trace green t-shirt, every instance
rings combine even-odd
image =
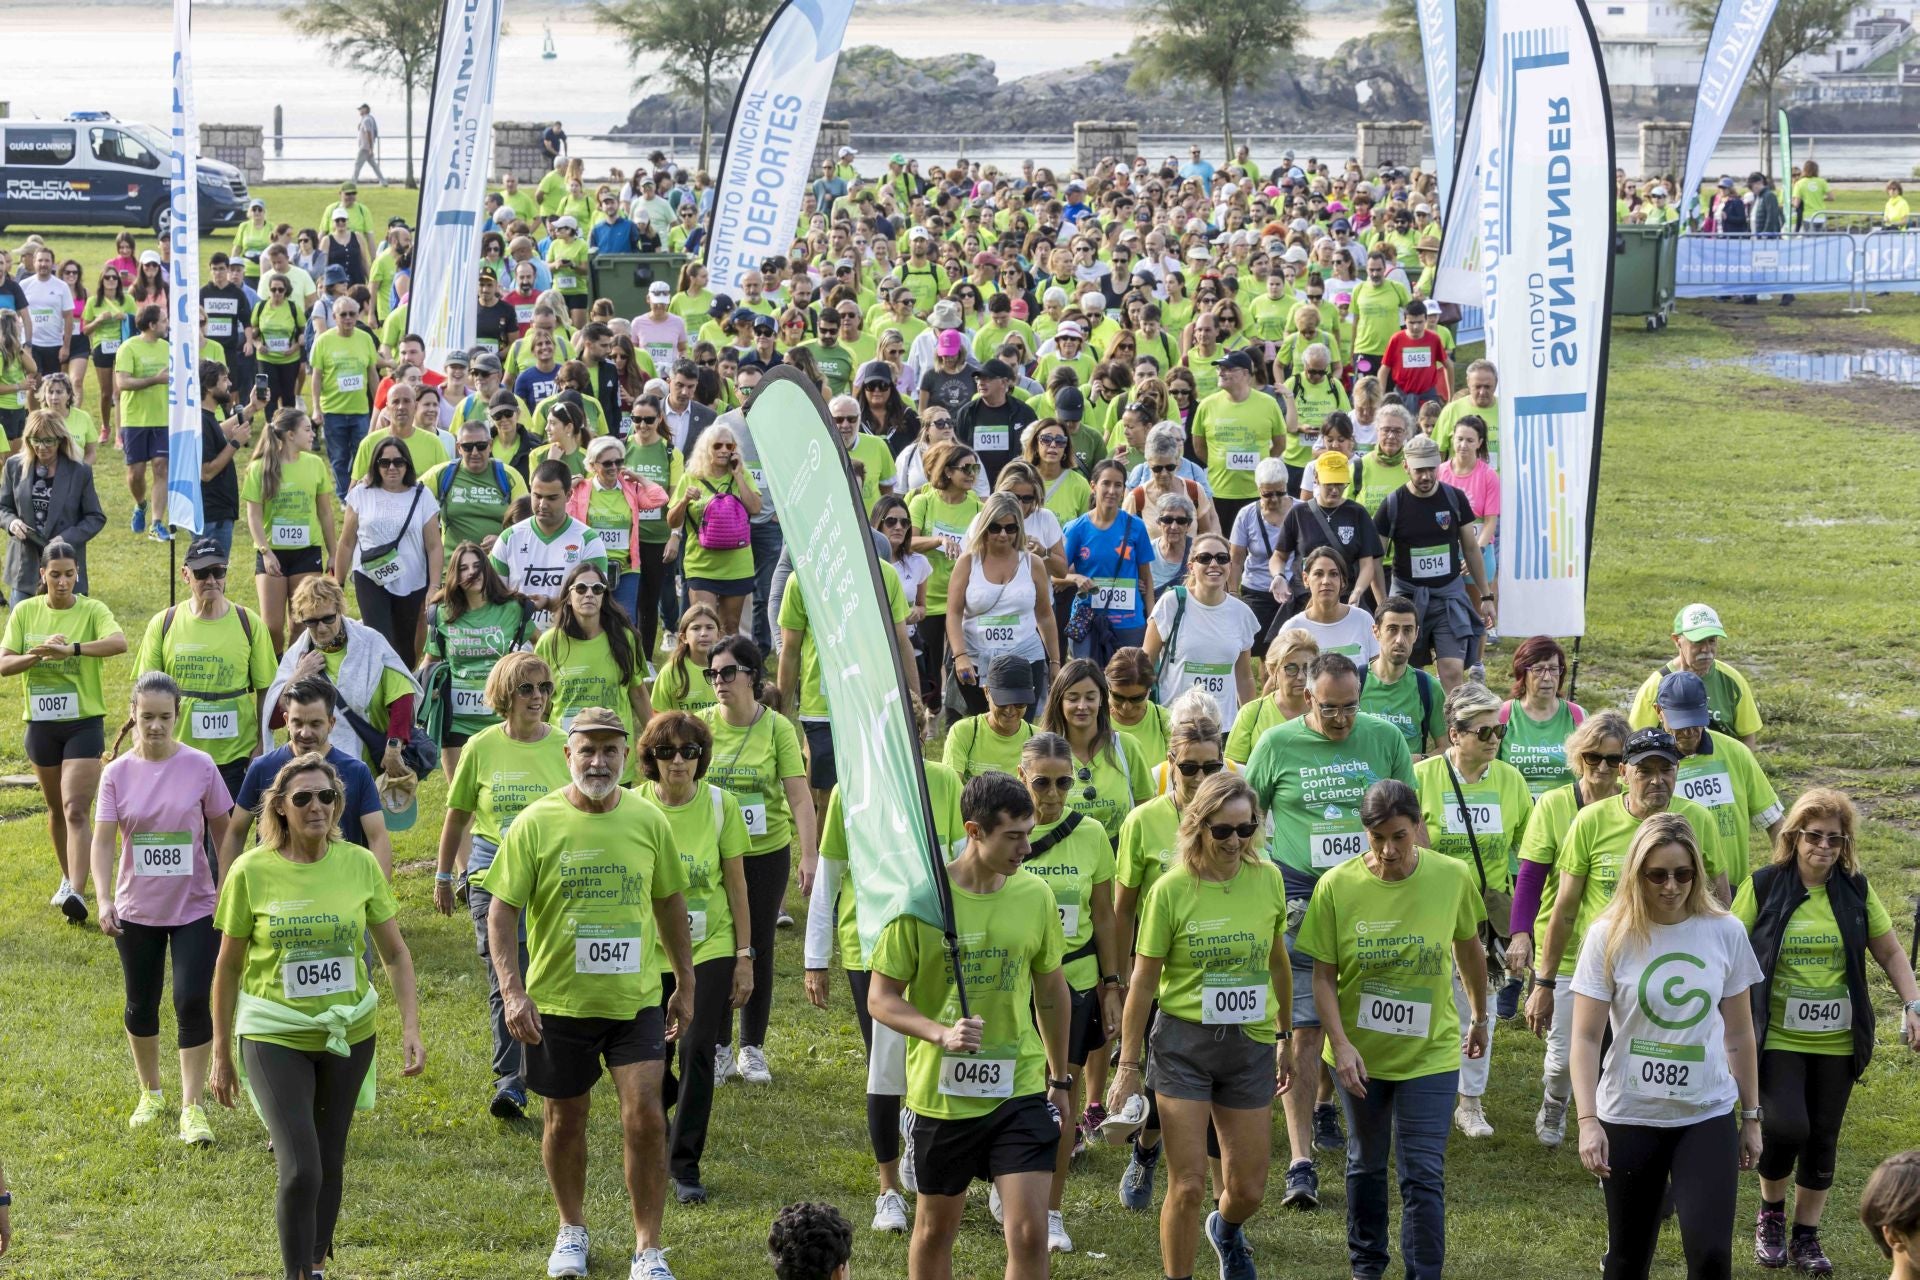
[[[650,687],[651,702],[657,715],[672,711],[701,712],[717,705],[717,699],[712,687],[705,679],[702,667],[686,659],[669,662],[661,667]]]
[[[1515,931],[1533,935],[1537,947],[1543,940],[1558,893],[1560,870],[1558,865],[1562,846],[1570,826],[1580,807],[1573,783],[1536,796],[1534,812],[1520,843],[1519,856],[1521,860],[1541,864],[1548,869],[1541,891],[1539,908],[1534,921],[1526,927]],[[1570,947],[1568,956],[1563,960],[1562,974],[1570,975],[1577,958],[1577,947]]]
[[[1045,1051],[1032,1014],[1032,978],[1058,970],[1065,945],[1054,899],[1040,878],[1017,871],[992,893],[977,894],[953,884],[951,893],[970,1013],[984,1020],[982,1046],[976,1054],[948,1054],[936,1044],[916,1038],[907,1041],[907,1103],[917,1115],[946,1120],[970,1119],[990,1113],[1009,1098],[1043,1094],[1046,1080]],[[959,1008],[941,930],[913,916],[901,915],[888,923],[872,955],[872,970],[904,983],[906,999],[922,1014],[949,1025],[958,1020]]]
[[[1064,938],[1066,956],[1091,945],[1094,936],[1093,902],[1096,885],[1112,883],[1115,872],[1113,848],[1103,829],[1092,820],[1082,819],[1071,834],[1040,855],[1022,864],[1022,871],[1038,876],[1052,890]],[[1083,992],[1093,989],[1100,979],[1098,953],[1092,951],[1075,959],[1063,959],[1067,982],[1073,990]],[[1031,839],[1037,842],[1061,826],[1057,823],[1035,827]]]
[[[477,475],[468,471],[458,461],[439,463],[420,475],[421,481],[439,503],[443,546],[449,553],[462,542],[471,541],[479,545],[502,532],[506,516],[513,502],[527,494],[526,481],[509,466],[495,467],[490,459],[487,470]],[[504,493],[501,487],[502,477],[507,484]]]
[[[1363,281],[1352,288],[1350,311],[1354,324],[1353,352],[1358,355],[1381,356],[1401,324],[1401,311],[1410,301],[1411,295],[1406,285],[1387,279],[1378,285]]]
[[[1376,515],[1387,496],[1407,483],[1407,475],[1404,454],[1395,455],[1390,459],[1383,458],[1375,448],[1366,452],[1364,465],[1360,469],[1360,491],[1348,495],[1366,507],[1370,515]]]
[[[1022,747],[1035,731],[1031,722],[1022,721],[1012,736],[1003,736],[993,729],[985,714],[967,718],[955,723],[946,735],[943,751],[944,763],[967,781],[991,771],[1017,775]]]
[[[93,415],[82,409],[76,407],[67,409],[64,422],[67,432],[82,450],[95,446],[101,438],[101,432],[98,424]]]
[[[378,350],[373,337],[362,329],[343,336],[336,327],[319,335],[314,342],[311,359],[321,383],[321,412],[328,414],[370,414],[371,399],[377,379]]]
[[[568,785],[571,779],[564,750],[565,735],[549,726],[543,738],[525,743],[510,737],[501,723],[477,731],[463,747],[452,779],[448,785],[447,807],[473,813],[473,832],[497,847],[520,812],[535,801]]]
[[[929,760],[924,769],[936,833],[944,858],[949,861],[965,848],[966,837],[959,802],[963,782],[951,768]],[[835,898],[835,934],[843,965],[850,972],[868,970],[868,959],[863,955],[857,922],[856,896],[851,879],[843,877]],[[846,863],[849,853],[839,787],[829,793],[820,839],[820,857]]]
[[[277,489],[271,500],[264,497],[265,459],[257,459],[248,466],[241,484],[240,496],[246,503],[263,504],[262,523],[269,550],[294,550],[325,546],[318,519],[319,496],[333,494],[333,477],[326,460],[318,453],[304,452],[293,460],[283,463]]]
[[[851,348],[837,341],[831,347],[816,340],[810,340],[797,345],[797,349],[804,349],[811,354],[827,383],[830,394],[837,395],[848,393],[856,369],[857,357]]]
[[[1772,971],[1769,1015],[1762,1048],[1828,1056],[1849,1056],[1853,1053],[1852,1028],[1855,1015],[1847,985],[1845,950],[1826,883],[1808,888],[1808,897],[1787,921]],[[1867,886],[1866,933],[1870,940],[1892,930],[1891,917],[1871,885]],[[1750,879],[1736,894],[1730,910],[1752,931],[1759,908]]]
[[[1092,492],[1090,483],[1081,470],[1069,468],[1051,483],[1043,481],[1043,507],[1055,514],[1063,528],[1082,515],[1087,514],[1092,506]]]
[[[1535,721],[1518,699],[1507,702],[1506,735],[1501,744],[1499,758],[1517,768],[1536,797],[1547,791],[1570,783],[1575,776],[1566,761],[1565,742],[1576,727],[1569,702],[1560,699],[1552,716],[1544,721]]]
[[[1178,864],[1157,879],[1143,897],[1136,953],[1163,960],[1157,994],[1162,1013],[1190,1023],[1219,1028],[1242,1026],[1248,1038],[1271,1045],[1282,1019],[1290,1025],[1290,989],[1285,1002],[1271,982],[1270,959],[1274,943],[1285,935],[1287,919],[1287,893],[1278,869],[1268,862],[1242,863],[1229,881],[1206,881]]]
[[[1254,472],[1262,459],[1272,455],[1275,439],[1286,445],[1286,419],[1280,404],[1271,396],[1256,390],[1237,405],[1226,391],[1215,392],[1199,402],[1194,411],[1192,433],[1194,440],[1206,443],[1208,480],[1213,496],[1232,499],[1255,499],[1259,494]]]
[[[398,698],[415,693],[415,687],[408,676],[392,666],[383,666],[366,718],[377,729],[384,731],[389,723],[390,707]],[[346,650],[343,645],[340,649],[323,652],[326,679],[338,688]],[[363,744],[361,751],[362,760],[371,763],[376,757],[370,756]]]
[[[680,452],[663,437],[646,446],[630,439],[627,447],[625,466],[643,475],[670,494],[676,492],[682,481],[684,466]],[[639,538],[643,543],[660,544],[667,542],[672,532],[665,521],[665,508],[639,512]],[[696,541],[691,536],[686,541]]]
[[[22,675],[22,721],[56,723],[103,717],[105,709],[101,675],[105,658],[68,656],[30,666]],[[55,635],[63,635],[69,643],[87,643],[120,633],[121,627],[104,601],[77,594],[71,606],[62,610],[51,609],[44,594],[19,601],[9,615],[4,632],[4,649],[21,655]]]
[[[1739,738],[1758,734],[1763,724],[1748,682],[1739,670],[1716,659],[1704,682],[1707,688],[1711,729]],[[1648,677],[1636,694],[1628,714],[1630,726],[1635,729],[1657,727],[1659,723],[1656,701],[1659,682],[1665,674],[1680,670],[1677,656]]]
[[[1366,669],[1360,702],[1361,710],[1387,721],[1404,735],[1410,753],[1418,754],[1445,742],[1444,707],[1445,691],[1437,680],[1417,668],[1407,667],[1393,683],[1385,682],[1370,666]]]
[[[797,714],[801,720],[825,720],[828,716],[828,708],[821,678],[819,654],[804,594],[797,579],[791,579],[782,599],[777,622],[781,629],[801,631],[801,678]],[[903,623],[909,610],[897,572],[891,564],[883,560],[879,564],[891,620],[895,624]]]
[[[276,306],[268,297],[255,305],[250,324],[259,332],[258,357],[264,363],[277,365],[298,364],[304,359],[303,343],[304,319],[297,305],[290,298]]]
[[[177,607],[170,627],[164,611],[151,617],[136,656],[136,671],[165,671],[181,688],[183,697],[176,729],[177,740],[208,753],[218,765],[250,757],[259,741],[257,692],[269,689],[278,668],[270,633],[258,615],[230,602],[224,615],[210,620],[199,619],[186,604]],[[246,613],[248,626],[242,626],[241,614]]]
[[[1458,862],[1421,850],[1413,872],[1399,881],[1385,881],[1369,869],[1364,858],[1353,858],[1327,872],[1314,890],[1297,937],[1296,953],[1335,966],[1341,1024],[1362,1058],[1369,1078],[1402,1081],[1457,1070],[1462,1037],[1451,991],[1454,943],[1474,937],[1485,918],[1483,901],[1471,871]],[[1331,1039],[1322,1056],[1332,1064]]]
[[[1361,711],[1345,741],[1333,742],[1314,729],[1305,715],[1262,734],[1244,771],[1271,820],[1275,859],[1303,880],[1311,881],[1362,853],[1368,841],[1358,811],[1367,788],[1388,777],[1416,785],[1405,737],[1392,724]]]
[[[1180,814],[1172,795],[1160,795],[1136,808],[1122,822],[1116,850],[1116,880],[1119,887],[1137,889],[1135,913],[1149,888],[1173,865]]]
[[[1142,718],[1133,725],[1122,724],[1117,717],[1112,719],[1112,727],[1119,734],[1134,741],[1140,748],[1144,758],[1156,764],[1168,758],[1169,746],[1168,736],[1170,719],[1168,711],[1157,703],[1149,701],[1144,705]]]
[[[661,977],[650,961],[657,938],[654,903],[686,890],[685,869],[674,849],[675,835],[660,809],[622,790],[612,811],[596,814],[578,810],[562,789],[522,808],[484,877],[484,889],[498,899],[524,911],[530,964],[525,987],[540,1012],[578,1018],[630,1019],[661,1001]]]
[[[1069,807],[1098,821],[1105,830],[1110,841],[1117,840],[1121,825],[1129,812],[1154,796],[1157,789],[1152,774],[1153,762],[1147,759],[1133,738],[1116,733],[1088,762],[1076,757],[1073,762],[1076,785],[1070,790]]]
[[[789,719],[762,706],[751,724],[739,728],[727,722],[722,708],[716,706],[697,713],[714,736],[707,778],[730,792],[739,803],[750,842],[748,853],[759,855],[787,847],[794,841],[794,822],[785,787],[786,780],[807,777],[798,733]]]
[[[636,634],[629,632],[629,641],[633,649],[634,666],[632,674],[623,678],[604,629],[591,639],[577,639],[566,635],[556,626],[540,634],[533,650],[552,668],[555,691],[549,711],[549,721],[567,732],[579,710],[596,707],[615,710],[628,730],[630,745],[643,727],[635,721],[629,690],[646,687],[647,670]],[[628,763],[631,774],[635,755],[630,749]]]
[[[857,434],[848,452],[852,459],[861,463],[863,468],[862,500],[864,513],[870,513],[880,497],[882,485],[892,487],[895,477],[895,461],[882,437],[864,431]]]
[[[1572,976],[1586,931],[1612,899],[1630,844],[1641,823],[1627,811],[1625,791],[1613,797],[1587,806],[1575,817],[1562,843],[1558,871],[1585,878],[1584,887],[1560,969],[1562,976]],[[1715,823],[1709,812],[1676,794],[1665,811],[1686,817],[1699,843],[1709,878],[1727,870]]]
[[[676,505],[689,491],[693,496],[686,510],[682,558],[683,577],[723,581],[736,581],[754,577],[753,553],[750,544],[724,551],[708,550],[700,545],[699,526],[708,505],[721,493],[732,492],[744,502],[746,492],[758,493],[749,475],[715,482],[683,474],[672,492],[670,505]]]
[[[1749,826],[1764,829],[1784,814],[1783,806],[1751,750],[1737,739],[1708,729],[1699,750],[1681,760],[1677,773],[1676,794],[1699,804],[1713,815],[1727,863],[1730,884],[1738,888],[1749,876]]]
[[[1791,192],[1792,200],[1801,204],[1801,225],[1808,224],[1816,217],[1824,213],[1828,205],[1830,185],[1826,178],[1818,176],[1800,178],[1794,181]]]
[[[122,341],[114,358],[114,374],[132,379],[154,377],[168,372],[170,360],[170,345],[166,340],[138,336]],[[147,388],[119,393],[120,422],[123,427],[167,427],[169,417],[168,384],[163,381]]]
[[[1253,336],[1263,341],[1277,343],[1281,342],[1287,334],[1287,323],[1299,302],[1289,293],[1284,293],[1278,298],[1262,296],[1251,301],[1246,307]]]
[[[926,609],[930,618],[943,617],[947,610],[947,591],[953,564],[962,552],[966,535],[972,521],[984,505],[977,495],[969,491],[959,503],[947,503],[929,486],[914,493],[907,499],[915,535],[921,537],[938,537],[943,545],[924,553],[932,570],[926,585]]]
[[[240,989],[250,995],[317,1017],[333,1006],[352,1007],[365,997],[371,979],[362,960],[364,932],[396,916],[398,906],[377,860],[365,848],[335,841],[315,863],[298,863],[263,845],[250,849],[234,861],[223,881],[213,923],[221,933],[247,942]],[[324,1052],[328,1037],[325,1031],[251,1037],[303,1052]],[[370,1012],[346,1031],[348,1043],[360,1043],[375,1032],[375,1015]]]
[[[417,477],[451,461],[447,456],[447,447],[437,432],[416,428],[403,438],[386,429],[371,432],[359,443],[352,461],[351,474],[355,480],[371,479],[371,468],[376,449],[384,442],[391,438],[405,447],[413,462]]]
[[[632,539],[634,515],[621,488],[605,489],[594,482],[589,482],[588,501],[585,523],[599,533],[602,542],[607,548],[609,567],[623,572],[631,564],[629,546]]]
[[[634,788],[634,794],[665,817],[681,862],[686,883],[685,896],[693,965],[732,957],[745,942],[744,930],[738,943],[721,860],[738,858],[746,852],[748,841],[740,806],[728,791],[709,783],[696,784],[692,800],[677,806],[666,804],[653,781],[643,781]],[[656,943],[653,961],[656,972],[664,974],[670,970],[664,951]]]
[[[1473,846],[1476,842],[1489,889],[1510,893],[1517,872],[1518,851],[1532,815],[1533,800],[1523,777],[1511,766],[1494,759],[1481,779],[1472,783],[1460,778],[1460,795],[1455,794],[1448,757],[1442,751],[1414,765],[1416,788],[1435,851],[1461,861],[1471,873],[1476,871]],[[1473,844],[1468,839],[1468,824],[1472,828]]]
[[[1228,760],[1244,766],[1249,760],[1256,745],[1268,730],[1286,722],[1285,714],[1270,695],[1264,695],[1251,702],[1244,704],[1238,709],[1226,743],[1225,755]]]

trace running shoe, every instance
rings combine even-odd
[[[1331,1153],[1345,1152],[1346,1144],[1340,1125],[1340,1114],[1337,1104],[1330,1102],[1315,1105],[1312,1119],[1314,1149]]]
[[[1317,1169],[1310,1159],[1303,1159],[1292,1164],[1286,1172],[1281,1204],[1308,1210],[1317,1209],[1319,1202]]]
[[[906,1201],[899,1191],[887,1190],[875,1199],[875,1209],[871,1225],[872,1230],[878,1232],[904,1234],[909,1231]]]
[[[1089,1101],[1083,1112],[1080,1123],[1090,1134],[1098,1134],[1107,1118],[1107,1114],[1103,1105],[1096,1101]]]
[[[714,1081],[716,1088],[739,1074],[735,1065],[733,1052],[730,1045],[722,1044],[715,1047]]]
[[[588,1264],[589,1232],[584,1225],[565,1224],[559,1228],[554,1247],[549,1257],[547,1271],[548,1277],[586,1277],[589,1273]]]
[[[1485,1116],[1482,1097],[1477,1096],[1463,1096],[1458,1099],[1454,1116],[1454,1124],[1466,1137],[1478,1139],[1493,1136],[1494,1128]]]
[[[146,514],[144,506],[137,506],[133,509],[130,524],[131,531],[137,535],[146,531]]]
[[[776,918],[776,927],[780,929],[789,929],[795,926],[795,919],[783,905],[780,909]]]
[[[144,1128],[161,1118],[166,1110],[162,1093],[156,1090],[151,1092],[142,1091],[138,1105],[128,1120],[129,1127],[135,1129]]]
[[[1140,1213],[1149,1210],[1152,1205],[1155,1174],[1162,1150],[1161,1145],[1157,1143],[1150,1151],[1143,1153],[1136,1143],[1130,1149],[1129,1161],[1119,1185],[1118,1193],[1122,1206]]]
[[[1206,1219],[1205,1232],[1207,1239],[1219,1258],[1221,1280],[1258,1280],[1250,1244],[1242,1226],[1229,1226],[1218,1210],[1213,1210]]]
[[[1550,1148],[1556,1148],[1563,1144],[1566,1134],[1566,1118],[1570,1100],[1557,1098],[1546,1093],[1536,1116],[1535,1123],[1536,1136],[1540,1143]]]
[[[166,524],[156,521],[151,528],[149,535],[150,539],[157,543],[165,544],[172,542],[172,536]]]
[[[748,1084],[767,1085],[772,1084],[772,1078],[763,1049],[758,1046],[743,1046],[739,1052],[737,1072],[741,1079]]]
[[[503,1085],[497,1089],[489,1105],[489,1111],[492,1116],[501,1120],[515,1120],[524,1119],[527,1096],[524,1089],[515,1085]]]
[[[1797,1229],[1788,1246],[1788,1263],[1795,1271],[1809,1275],[1828,1276],[1833,1274],[1834,1267],[1824,1252],[1817,1235],[1811,1232],[1802,1234]]]
[[[83,895],[78,892],[70,892],[68,896],[60,905],[61,910],[70,923],[76,925],[84,924],[88,917],[88,908]]]
[[[56,892],[49,901],[50,906],[58,907],[62,906],[67,898],[72,895],[73,891],[69,880],[63,877]]]
[[[179,1120],[179,1138],[184,1143],[197,1146],[211,1146],[215,1140],[206,1112],[201,1105],[189,1105],[182,1108]]]
[[[676,1280],[665,1259],[663,1251],[657,1248],[649,1248],[638,1252],[632,1259],[628,1280]]]
[[[1073,1253],[1073,1243],[1064,1226],[1063,1210],[1048,1210],[1048,1249],[1050,1253]]]
[[[677,1203],[684,1205],[706,1204],[708,1197],[707,1192],[703,1185],[697,1182],[684,1182],[676,1178],[671,1181]]]
[[[1774,1269],[1784,1267],[1788,1260],[1786,1240],[1787,1229],[1784,1208],[1770,1209],[1763,1205],[1757,1213],[1754,1237],[1754,1253],[1756,1262],[1762,1267]]]

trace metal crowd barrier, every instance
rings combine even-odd
[[[1868,294],[1920,292],[1920,231],[1877,229],[1869,232],[1809,231],[1775,234],[1684,234],[1679,240],[1676,291],[1679,298],[1721,297],[1726,295],[1847,293],[1847,313],[1865,313]]]

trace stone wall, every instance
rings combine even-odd
[[[851,145],[851,123],[846,120],[822,120],[808,174],[809,178],[818,173],[821,162],[829,158],[837,159],[839,148]],[[874,168],[871,158],[867,158],[869,172]],[[856,166],[861,158],[856,157]]]
[[[1073,171],[1083,174],[1091,174],[1102,160],[1113,159],[1124,165],[1129,164],[1139,151],[1139,124],[1134,121],[1075,121],[1074,126],[1074,148]]]
[[[201,156],[232,165],[240,170],[246,182],[251,185],[263,183],[265,176],[264,168],[263,127],[256,125],[244,125],[204,123],[199,126],[199,147]]]
[[[1641,123],[1638,127],[1638,168],[1633,172],[1649,177],[1669,174],[1680,175],[1684,170],[1691,132],[1690,124],[1673,121],[1654,120]]]
[[[1411,168],[1419,165],[1424,155],[1426,126],[1418,121],[1398,122],[1362,122],[1357,127],[1356,150],[1361,168],[1370,175],[1383,166]]]
[[[493,126],[492,174],[488,175],[489,184],[510,171],[520,183],[537,183],[552,167],[540,144],[540,136],[546,125],[542,123],[496,122]]]

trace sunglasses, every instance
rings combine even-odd
[[[332,626],[341,616],[336,612],[311,618],[304,621],[296,621],[295,625],[307,629],[311,629]]]
[[[1041,775],[1028,779],[1028,784],[1031,789],[1038,790],[1058,790],[1064,793],[1074,785],[1074,780],[1069,777],[1053,777]]]
[[[223,580],[227,577],[228,571],[226,566],[218,565],[205,568],[191,570],[196,581]]]
[[[746,669],[738,664],[721,667],[711,667],[704,669],[703,675],[710,684],[720,685],[729,683]]]
[[[1069,442],[1067,436],[1048,434],[1037,437],[1037,443],[1042,446],[1050,446],[1063,447]]]
[[[1501,741],[1505,737],[1508,726],[1503,724],[1493,724],[1471,730],[1461,727],[1457,728],[1458,732],[1476,737],[1483,743],[1492,743]]]
[[[1625,757],[1623,753],[1605,753],[1588,751],[1582,753],[1582,759],[1585,765],[1590,769],[1604,765],[1609,768],[1618,769],[1624,765]]]
[[[1190,517],[1167,516],[1159,518],[1158,523],[1163,526],[1174,527],[1184,527],[1189,526],[1193,523]]]
[[[1690,866],[1671,869],[1657,868],[1643,868],[1641,874],[1643,879],[1650,884],[1662,886],[1670,882],[1682,886],[1690,884],[1695,880],[1695,869]]]
[[[324,806],[330,808],[339,802],[341,794],[336,788],[325,788],[315,791],[297,791],[290,794],[287,798],[289,804],[296,808],[303,809],[310,807],[316,800]]]
[[[977,474],[980,469],[978,462],[969,462],[967,463],[951,465],[947,470],[966,475]]]
[[[1227,824],[1223,823],[1209,824],[1207,830],[1214,840],[1222,841],[1232,836],[1237,836],[1241,839],[1251,839],[1261,827],[1256,821],[1240,824]],[[1220,766],[1215,764],[1216,771]]]
[[[1082,793],[1082,798],[1090,802],[1098,798],[1098,791],[1092,784],[1092,772],[1090,766],[1080,766],[1076,771],[1075,776],[1080,783],[1085,784]]]
[[[1185,761],[1176,763],[1175,767],[1184,777],[1191,777],[1198,773],[1210,776],[1221,771],[1225,766],[1221,759],[1205,762]]]
[[[1836,849],[1843,849],[1851,843],[1850,836],[1838,833],[1829,833],[1807,830],[1792,832],[1802,842],[1816,848],[1830,847]]]
[[[586,595],[597,597],[606,594],[608,588],[604,583],[594,582],[576,582],[570,589],[575,595]]]
[[[910,518],[904,517],[889,517],[882,520],[881,525],[882,529],[903,529],[913,527]]]
[[[389,455],[378,460],[376,464],[379,469],[405,469],[409,460],[405,457]]]
[[[859,417],[856,413],[855,415],[833,415],[833,421],[838,424],[855,423],[859,422]]]
[[[1191,556],[1191,562],[1198,566],[1214,566],[1225,567],[1230,564],[1231,558],[1228,553],[1199,553]]]
[[[513,692],[518,696],[524,698],[533,696],[536,692],[544,697],[551,697],[556,687],[552,681],[542,681],[537,683],[531,682],[523,682],[516,685]]]
[[[1019,525],[1012,523],[997,522],[987,525],[987,534],[1010,536],[1016,535],[1019,531]]]
[[[683,743],[685,744],[658,746],[650,750],[651,758],[659,762],[671,761],[676,758],[688,761],[696,761],[705,754],[704,748],[694,743]]]
[[[639,425],[657,426],[661,420],[658,415],[634,415],[633,421]]]
[[[475,441],[473,442],[462,442],[459,446],[460,451],[464,453],[483,453],[490,449],[490,442],[484,441]]]

